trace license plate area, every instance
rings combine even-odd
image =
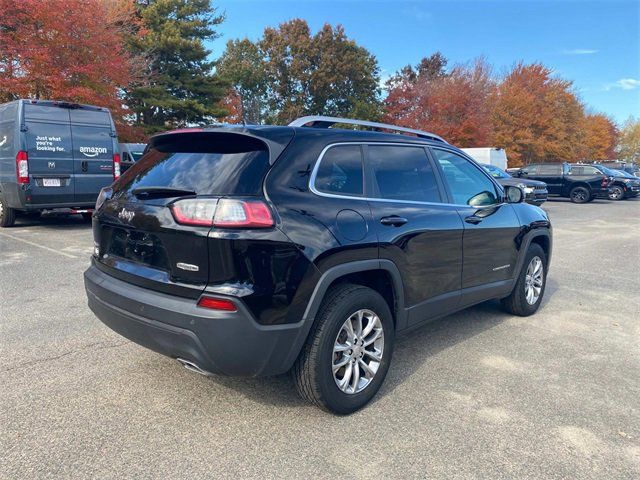
[[[43,178],[42,181],[42,186],[45,187],[60,187],[61,185],[61,180],[58,178]]]

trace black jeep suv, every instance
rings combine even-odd
[[[110,187],[100,194],[93,217],[94,255],[84,277],[89,306],[104,324],[135,342],[176,359],[186,367],[199,373],[253,376],[273,375],[291,371],[299,393],[315,404],[338,414],[351,413],[364,405],[376,394],[390,366],[396,333],[489,299],[500,299],[510,313],[526,316],[536,312],[543,297],[552,246],[551,225],[544,211],[526,203],[519,187],[502,187],[471,158],[435,135],[381,124],[328,117],[306,117],[286,126],[217,127],[170,132],[152,137],[147,153]],[[332,125],[349,123],[385,130],[389,133],[328,128]]]

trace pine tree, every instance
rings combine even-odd
[[[143,56],[146,60],[146,74],[140,82],[129,86],[126,92],[127,105],[134,113],[135,123],[142,126],[147,134],[182,126],[211,123],[214,118],[223,116],[227,113],[220,103],[227,90],[227,84],[213,72],[215,63],[209,60],[210,51],[205,48],[204,41],[218,38],[215,27],[223,21],[223,16],[217,15],[209,0],[148,0],[137,2],[141,28],[129,41],[130,48],[134,54]]]

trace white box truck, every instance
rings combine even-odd
[[[506,152],[503,148],[485,147],[479,148],[462,148],[462,150],[479,163],[493,165],[502,169],[502,170],[506,170],[507,166],[507,159]]]

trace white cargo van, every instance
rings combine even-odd
[[[479,163],[492,165],[500,168],[503,170],[507,170],[507,159],[506,152],[503,148],[485,147],[479,148],[463,148],[461,149]]]

